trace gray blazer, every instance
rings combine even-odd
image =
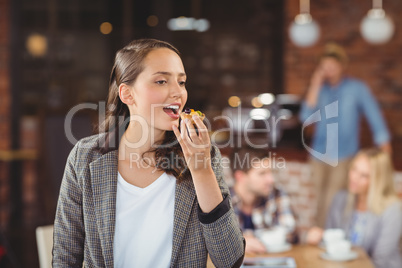
[[[53,267],[84,267],[113,267],[113,246],[115,227],[116,197],[117,185],[117,168],[118,158],[117,149],[103,155],[96,150],[99,140],[105,134],[100,134],[83,139],[76,144],[68,158],[60,191],[54,226]],[[190,179],[176,185],[174,216],[173,247],[170,267],[206,267],[208,253],[216,267],[225,267],[240,266],[244,253],[244,241],[237,220],[230,202],[230,195],[222,176],[221,157],[219,150],[214,146],[215,156],[212,160],[213,169],[225,200],[216,209],[206,215],[200,212],[193,183]],[[211,218],[210,214],[214,214]]]
[[[364,232],[362,246],[371,258],[377,268],[401,268],[402,264],[399,246],[402,230],[402,208],[400,202],[396,202],[388,207],[380,216],[373,213],[368,212],[368,218],[366,228]],[[341,191],[336,194],[333,200],[327,219],[326,228],[340,228],[349,233],[352,223],[350,218],[344,220],[343,212],[346,205],[348,191]]]

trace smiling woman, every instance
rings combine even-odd
[[[135,40],[117,52],[109,86],[108,109],[106,119],[100,126],[100,134],[83,139],[77,143],[68,158],[60,192],[54,228],[53,267],[105,267],[205,267],[208,253],[216,267],[240,267],[244,256],[244,241],[233,210],[230,204],[230,194],[222,176],[221,156],[219,150],[211,144],[207,129],[198,115],[192,116],[198,132],[189,119],[182,120],[179,127],[179,116],[187,100],[186,76],[179,52],[171,45],[162,41],[150,39]]]

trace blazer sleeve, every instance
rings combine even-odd
[[[340,190],[342,191],[337,192],[332,201],[328,212],[327,213],[326,223],[325,227],[326,229],[337,228],[342,228],[341,224],[340,223],[342,220],[345,204],[348,194],[348,192],[344,190]]]
[[[221,155],[217,147],[213,146],[212,149],[212,166],[215,174],[224,199],[216,208],[209,213],[205,214],[201,213],[199,208],[199,217],[203,231],[207,249],[212,261],[216,267],[240,267],[244,258],[245,242],[239,226],[238,221],[231,204],[229,190],[223,178],[223,173],[221,159]]]
[[[402,208],[399,201],[387,208],[383,213],[378,231],[379,233],[372,252],[371,255],[373,261],[376,267],[392,268],[401,267],[401,258],[399,250],[399,244],[401,236],[402,226]]]
[[[77,154],[79,143],[77,143],[69,155],[66,165],[62,181],[57,207],[54,225],[53,242],[53,253],[52,267],[82,267],[84,247],[84,229],[82,203],[82,190],[77,180],[76,168]]]

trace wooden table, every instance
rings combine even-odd
[[[363,249],[354,247],[353,250],[358,253],[358,258],[354,260],[343,262],[328,261],[323,259],[319,256],[325,251],[320,248],[315,246],[305,245],[294,245],[291,250],[286,252],[280,253],[259,255],[255,255],[247,254],[246,257],[262,257],[266,256],[273,257],[293,257],[295,260],[298,268],[375,268],[368,256]],[[209,259],[208,260],[207,268],[215,267]]]

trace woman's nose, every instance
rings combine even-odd
[[[178,84],[173,85],[171,88],[171,96],[175,98],[181,97],[185,89],[184,87],[177,83]]]

